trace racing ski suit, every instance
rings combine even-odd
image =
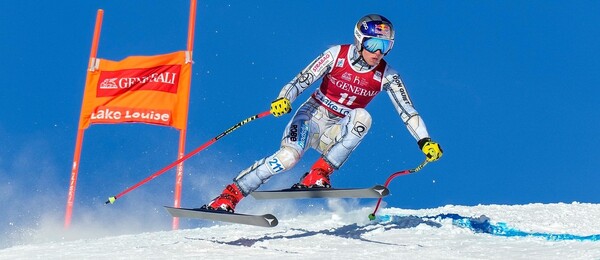
[[[286,98],[293,102],[308,88],[321,78],[321,85],[312,94],[298,109],[284,130],[280,149],[273,154],[257,161],[233,179],[245,197],[274,175],[289,170],[295,166],[306,151],[310,148],[316,149],[335,170],[341,167],[368,132],[371,126],[371,116],[364,107],[381,91],[386,91],[393,105],[410,133],[417,141],[429,137],[425,124],[416,110],[398,73],[383,60],[375,66],[369,66],[362,58],[354,45],[336,45],[323,52],[287,84],[280,91],[278,98]]]

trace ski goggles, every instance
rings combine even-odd
[[[363,42],[363,48],[372,53],[374,53],[378,50],[380,50],[382,54],[386,54],[392,49],[393,45],[393,40],[390,40],[378,38],[366,38]]]

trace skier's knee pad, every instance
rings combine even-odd
[[[325,150],[325,157],[335,169],[340,168],[352,152],[360,143],[366,135],[371,127],[372,119],[369,113],[365,109],[357,108],[350,112],[349,115],[340,122],[341,130],[327,150]]]
[[[262,184],[267,182],[269,178],[278,173],[283,172],[293,167],[300,160],[300,153],[294,148],[287,146],[283,146],[276,153],[268,157],[262,159],[256,162],[250,167],[242,171],[234,180],[237,185],[245,196],[258,188]]]
[[[274,163],[278,163],[282,169],[278,168],[272,168],[270,169],[273,174],[277,174],[278,173],[294,167],[300,159],[302,151],[299,151],[291,146],[283,145],[274,155],[270,157],[270,161]]]
[[[362,108],[358,108],[353,110],[350,114],[350,119],[351,121],[349,126],[353,132],[359,134],[362,139],[363,135],[367,133],[371,126],[372,122],[372,118],[369,112],[366,110]]]

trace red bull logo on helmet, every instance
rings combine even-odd
[[[391,38],[391,28],[389,25],[385,24],[376,24],[374,30],[375,33],[379,36],[384,36],[388,38]]]

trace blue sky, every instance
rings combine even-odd
[[[598,153],[600,128],[597,98],[600,81],[600,2],[588,1],[379,1],[375,4],[362,1],[198,1],[193,70],[186,151],[190,151],[246,117],[266,110],[283,85],[321,52],[332,45],[352,42],[354,23],[367,13],[381,13],[395,24],[397,41],[386,59],[400,73],[433,138],[443,146],[444,157],[417,174],[396,178],[390,186],[393,195],[386,200],[389,207],[424,208],[448,205],[507,204],[566,202],[600,202]],[[97,8],[106,10],[97,57],[119,60],[132,55],[153,55],[186,49],[189,1],[86,1],[64,2],[1,1],[0,27],[0,75],[2,79],[0,112],[0,203],[8,209],[0,230],[35,225],[48,218],[62,220],[66,199],[88,58]],[[179,132],[173,129],[140,124],[92,125],[85,134],[73,222],[101,213],[114,219],[136,212],[137,216],[153,217],[170,228],[170,220],[161,207],[172,204],[173,170],[121,198],[115,205],[104,206],[102,202],[175,160]],[[186,162],[182,206],[197,207],[211,199],[242,169],[277,150],[281,133],[290,116],[270,117],[248,124]],[[385,94],[381,94],[367,107],[374,119],[372,131],[343,167],[333,175],[334,187],[356,187],[382,183],[393,172],[416,166],[424,158]],[[272,179],[264,188],[287,188],[307,170],[318,155],[312,150],[294,170]],[[237,210],[253,211],[256,207],[276,208],[289,201],[259,202],[245,199]],[[292,106],[296,109],[310,94],[305,92]]]

